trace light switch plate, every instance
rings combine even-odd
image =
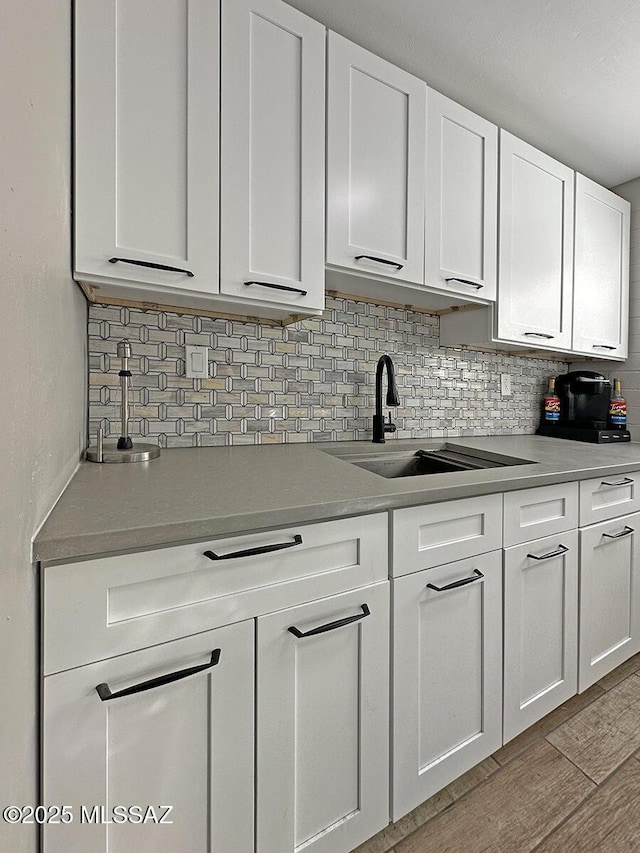
[[[204,346],[199,346],[187,345],[185,348],[185,372],[187,378],[195,378],[204,379],[208,378],[208,347]]]
[[[508,397],[512,396],[511,375],[507,373],[503,373],[501,376],[501,397]]]

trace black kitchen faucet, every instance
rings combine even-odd
[[[392,433],[396,431],[396,426],[391,421],[390,412],[388,422],[384,421],[382,410],[382,379],[385,366],[387,371],[387,388],[386,405],[396,407],[400,405],[395,379],[393,363],[389,355],[384,354],[379,358],[376,370],[375,393],[375,413],[373,417],[373,443],[385,443],[385,433]]]

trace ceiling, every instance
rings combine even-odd
[[[429,85],[605,186],[612,187],[640,176],[640,2],[636,0],[287,0],[291,4],[355,42],[426,80]]]

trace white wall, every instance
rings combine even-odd
[[[38,725],[37,704],[38,585],[29,561],[31,539],[77,465],[83,438],[86,370],[85,363],[86,310],[84,298],[71,279],[69,203],[70,166],[70,4],[67,0],[3,0],[0,7],[0,485],[0,805],[36,803],[38,777],[37,754]],[[37,840],[33,827],[11,827],[0,820],[0,850],[15,853],[35,853]]]

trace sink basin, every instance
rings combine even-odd
[[[441,448],[430,450],[404,451],[397,452],[389,450],[384,452],[358,456],[348,455],[336,456],[341,459],[385,478],[395,478],[483,469],[525,464],[531,464],[529,460],[520,459],[499,454],[476,451],[466,448],[457,448],[445,444]]]

